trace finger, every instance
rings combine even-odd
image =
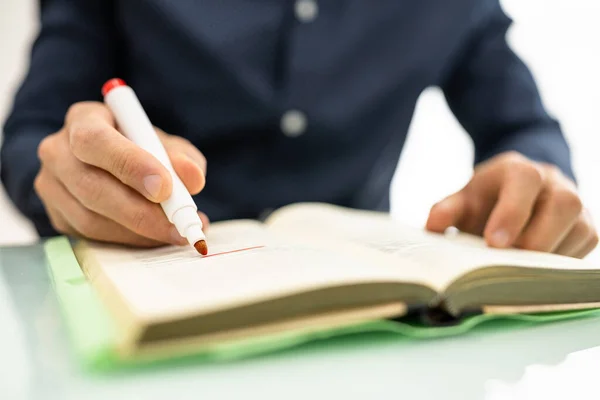
[[[140,236],[160,242],[181,245],[186,243],[185,239],[180,236],[173,225],[169,222],[160,205],[149,201],[105,171],[86,164],[71,156],[66,156],[62,162],[49,165],[54,174],[70,193],[86,208],[121,225]]]
[[[113,221],[99,215],[87,209],[75,199],[61,183],[53,177],[44,180],[42,189],[43,199],[46,204],[52,204],[57,206],[51,208],[56,221],[62,220],[66,222],[67,227],[58,226],[62,232],[76,236],[80,236],[94,240],[125,244],[146,247],[152,247],[163,244],[163,243],[138,235]]]
[[[51,190],[52,186],[53,178],[49,170],[42,165],[34,181],[34,189],[39,198],[42,200],[42,204],[45,210],[51,225],[56,232],[68,235],[73,235],[75,232],[56,208],[51,205],[50,201],[47,197],[47,193]]]
[[[200,211],[199,210],[198,214],[200,218],[203,225],[203,231],[206,233],[210,225],[210,221],[207,215],[204,213]]]
[[[204,187],[205,183],[206,167],[206,160],[202,153],[188,140],[178,136],[166,134],[158,128],[156,128],[158,134],[166,149],[174,169],[188,190],[193,195],[198,194]]]
[[[562,185],[558,185],[547,189],[541,194],[535,207],[534,214],[517,242],[518,247],[530,250],[549,252],[555,251],[559,245],[563,241],[574,226],[582,210],[582,205],[578,196],[575,191]]]
[[[109,109],[102,102],[87,101],[85,102],[79,102],[72,105],[68,110],[65,116],[65,126],[75,123],[83,119],[93,116],[93,117],[101,120],[110,126],[115,127],[115,121],[113,116]]]
[[[595,249],[598,244],[598,237],[595,233],[588,241],[587,244],[575,253],[572,256],[576,258],[583,258],[588,255]]]
[[[466,232],[479,235],[483,235],[488,219],[497,201],[499,190],[504,179],[507,167],[518,167],[526,162],[525,158],[517,154],[511,153],[502,155],[481,163],[476,166],[473,177],[469,183],[457,194],[461,198],[460,205],[454,205],[460,208],[460,214],[449,210],[441,211],[441,214],[447,213],[445,221],[438,224],[437,218],[445,219],[434,214],[431,223],[436,231],[445,230],[449,223]],[[442,203],[436,206],[444,207],[448,205]],[[453,196],[445,200],[452,202]],[[451,218],[451,214],[455,220],[448,222]]]
[[[597,236],[588,212],[584,211],[579,217],[577,221],[563,240],[556,249],[555,253],[562,255],[573,257],[580,253],[593,242],[593,239]]]
[[[191,159],[200,167],[204,175],[206,175],[207,167],[207,163],[206,159],[200,150],[188,140],[180,136],[167,134],[159,128],[155,128],[165,148],[187,155]]]
[[[526,225],[531,216],[534,205],[543,185],[543,176],[542,171],[531,164],[523,164],[518,167],[507,168],[500,184],[497,201],[487,221],[484,231],[484,237],[489,246],[503,248],[512,245]]]
[[[205,178],[204,173],[196,161],[192,160],[188,155],[177,150],[169,150],[168,154],[174,169],[190,194],[195,195],[201,192],[205,185]]]
[[[460,225],[466,214],[466,200],[464,191],[460,191],[435,204],[431,210],[426,225],[426,229],[433,232],[442,233],[446,231],[449,227],[456,227],[460,229]]]
[[[153,202],[160,202],[165,200],[170,196],[172,185],[171,176],[164,166],[153,156],[120,134],[114,127],[114,123],[106,117],[108,111],[104,106],[92,105],[81,105],[70,110],[67,119],[66,131],[69,139],[69,145],[72,152],[80,161],[100,168],[108,172],[125,184],[131,187]]]
[[[78,234],[68,223],[64,217],[56,208],[52,207],[46,207],[47,214],[49,218],[51,224],[54,229],[58,232],[65,235],[70,236],[78,236]]]

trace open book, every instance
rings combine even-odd
[[[513,249],[503,250],[487,248],[481,238],[459,233],[441,235],[403,226],[385,214],[352,210],[321,204],[296,204],[275,211],[265,223],[247,220],[213,223],[207,233],[210,254],[202,258],[190,248],[166,247],[155,249],[133,249],[82,241],[75,246],[75,254],[86,275],[116,321],[119,331],[118,350],[123,357],[128,357],[185,351],[222,342],[288,330],[325,329],[377,319],[399,318],[415,310],[435,310],[454,317],[472,313],[524,313],[568,310],[600,307],[600,271],[580,260],[559,256]]]

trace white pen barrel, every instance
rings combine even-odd
[[[120,132],[138,146],[156,157],[171,174],[172,182],[172,194],[167,200],[161,203],[162,207],[170,222],[174,223],[173,219],[176,212],[180,209],[193,207],[194,211],[198,209],[188,191],[175,172],[167,154],[159,138],[133,90],[128,86],[120,86],[112,89],[105,95],[105,102],[113,114],[119,126]],[[175,224],[180,234],[184,237],[189,224]],[[193,220],[196,225],[200,219],[197,215]]]
[[[138,146],[152,154],[170,171],[173,169],[167,154],[161,142],[134,91],[128,86],[121,86],[112,89],[105,95],[105,103],[111,111],[119,125],[119,130],[128,138]]]

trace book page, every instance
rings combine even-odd
[[[147,320],[168,320],[191,314],[200,314],[306,291],[329,287],[362,283],[394,282],[398,274],[393,265],[386,262],[386,257],[367,249],[358,249],[344,253],[329,252],[328,246],[310,245],[290,241],[268,231],[260,223],[252,221],[233,221],[212,224],[207,233],[208,255],[202,258],[190,247],[166,247],[154,249],[133,249],[95,243],[87,243],[86,257],[93,257],[96,272],[89,270],[87,274],[93,282],[96,274],[102,274],[102,282],[108,281],[126,302],[134,314]]]
[[[418,267],[425,277],[425,284],[441,292],[454,280],[471,271],[488,266],[508,266],[538,268],[571,269],[594,269],[594,267],[580,260],[550,254],[512,249],[493,249],[487,246],[482,238],[462,233],[458,233],[442,235],[406,226],[392,219],[386,213],[353,210],[324,204],[301,204],[285,207],[274,213],[267,221],[269,229],[292,235],[299,235],[314,238],[334,238],[338,240],[345,241],[347,245],[367,247],[391,255],[403,263],[398,263],[399,279],[405,274],[412,275],[406,268]]]

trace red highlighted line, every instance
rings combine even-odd
[[[262,245],[261,246],[257,246],[246,248],[239,249],[223,252],[211,254],[202,257],[202,258],[206,258],[216,256],[234,253],[251,250],[256,249],[263,248],[266,246]]]

